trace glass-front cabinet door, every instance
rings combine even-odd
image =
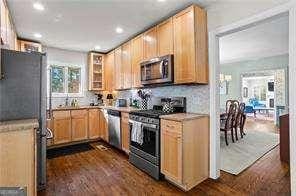
[[[104,90],[104,56],[103,54],[95,53],[91,52],[90,54],[89,52],[89,90],[93,91],[100,90]]]

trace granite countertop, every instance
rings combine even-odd
[[[63,107],[51,109],[54,111],[72,110],[87,109],[108,109],[117,110],[121,112],[129,112],[137,110],[139,110],[138,108],[130,107],[124,107],[108,106],[80,106],[76,107]]]
[[[37,119],[24,119],[22,120],[16,120],[6,121],[0,122],[0,134],[1,132],[18,131],[22,131],[30,129],[34,129],[39,127],[39,124]]]
[[[175,113],[177,114],[161,115],[160,117],[161,119],[177,121],[181,121],[180,122],[188,120],[196,119],[204,117],[208,117],[209,116],[208,114],[204,114],[190,113]]]
[[[102,109],[108,109],[117,110],[121,112],[127,112],[128,113],[133,111],[140,110],[139,108],[129,107],[123,107],[109,106],[101,106]]]

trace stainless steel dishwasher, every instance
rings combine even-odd
[[[115,110],[109,110],[111,109],[107,110],[108,116],[108,125],[109,139],[109,143],[114,146],[120,149],[121,149],[121,135],[120,118],[121,114],[120,112]]]

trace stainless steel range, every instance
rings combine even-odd
[[[130,119],[129,123],[130,125],[130,150],[129,161],[134,165],[140,169],[144,171],[157,180],[161,178],[160,167],[160,116],[172,113],[186,112],[186,99],[183,97],[177,97],[173,98],[160,98],[160,105],[154,105],[153,109],[136,111],[131,112],[129,117]],[[172,110],[165,110],[168,103],[172,108]],[[139,126],[139,130],[135,130],[135,126]]]

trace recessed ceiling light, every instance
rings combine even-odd
[[[33,6],[36,10],[43,11],[44,10],[44,6],[40,3],[39,2],[35,2],[33,5]]]
[[[165,2],[167,0],[156,0],[159,2]]]
[[[121,32],[122,34],[123,30],[121,27],[117,27],[116,30],[116,32],[120,34]]]
[[[100,50],[101,48],[101,46],[97,45],[96,47],[95,45],[95,50]]]
[[[62,16],[62,14],[57,14],[59,15],[56,15],[55,19],[54,17],[54,22],[59,22],[61,20]]]
[[[36,38],[41,38],[43,36],[39,33],[35,33],[34,36]]]

